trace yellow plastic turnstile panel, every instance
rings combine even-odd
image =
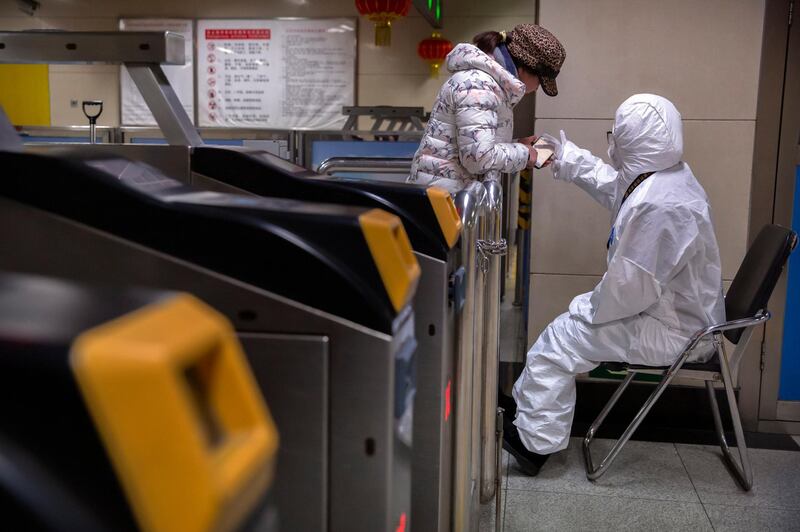
[[[271,480],[278,439],[274,424],[230,324],[224,318],[192,296],[181,295],[162,303],[153,305],[86,332],[75,341],[71,354],[71,365],[88,408],[141,528],[150,531],[188,531],[229,530],[235,528],[261,499]]]
[[[11,123],[16,125],[45,126],[50,126],[50,111],[49,74],[48,65],[28,65],[6,64],[0,66],[0,104],[7,114]]]
[[[434,186],[427,189],[427,194],[442,232],[449,247],[452,248],[458,240],[462,227],[462,222],[458,213],[452,197],[447,190]]]
[[[396,216],[380,209],[373,209],[359,216],[359,221],[362,231],[393,307],[397,312],[409,303],[415,292],[421,270],[412,249],[407,235],[400,219]]]

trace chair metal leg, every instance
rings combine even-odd
[[[706,380],[706,385],[714,419],[715,429],[723,457],[732,475],[745,491],[750,491],[753,483],[752,470],[737,405],[734,394],[729,367],[726,359],[721,357],[720,363],[725,391],[733,426],[741,467],[735,460],[726,439],[713,384]]]
[[[595,480],[604,473],[610,463],[606,464],[607,457],[596,470],[593,466],[590,445],[597,431],[611,410],[617,402],[634,377],[635,373],[630,372],[626,374],[625,378],[615,391],[611,398],[591,425],[583,441],[583,451],[588,479]]]
[[[705,384],[708,394],[714,422],[715,430],[719,444],[724,453],[728,448],[720,413],[714,387],[712,381],[705,381]]]
[[[665,371],[662,379],[648,398],[627,428],[598,466],[594,468],[591,454],[590,445],[598,428],[635,375],[635,371],[629,371],[624,381],[615,392],[611,399],[591,426],[583,442],[583,451],[587,476],[588,480],[595,480],[603,475],[613,462],[623,447],[629,440],[688,357],[691,349],[686,349],[670,368]]]

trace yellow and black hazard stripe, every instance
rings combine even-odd
[[[530,230],[531,209],[532,195],[531,191],[532,185],[532,171],[529,169],[525,169],[520,172],[519,191],[518,224],[518,228],[525,230]]]

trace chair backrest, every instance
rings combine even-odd
[[[757,312],[766,308],[768,301],[788,259],[798,240],[797,234],[792,230],[776,225],[766,225],[759,233],[747,252],[725,297],[726,317],[728,321],[756,316]],[[732,329],[724,333],[728,340],[737,344],[744,329]]]

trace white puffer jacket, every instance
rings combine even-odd
[[[455,194],[473,180],[496,179],[500,172],[516,172],[526,167],[530,151],[522,144],[511,142],[513,127],[513,108],[525,93],[525,85],[491,57],[472,44],[458,44],[447,57],[446,67],[453,74],[440,89],[422,140],[413,161],[409,182],[440,186]]]

